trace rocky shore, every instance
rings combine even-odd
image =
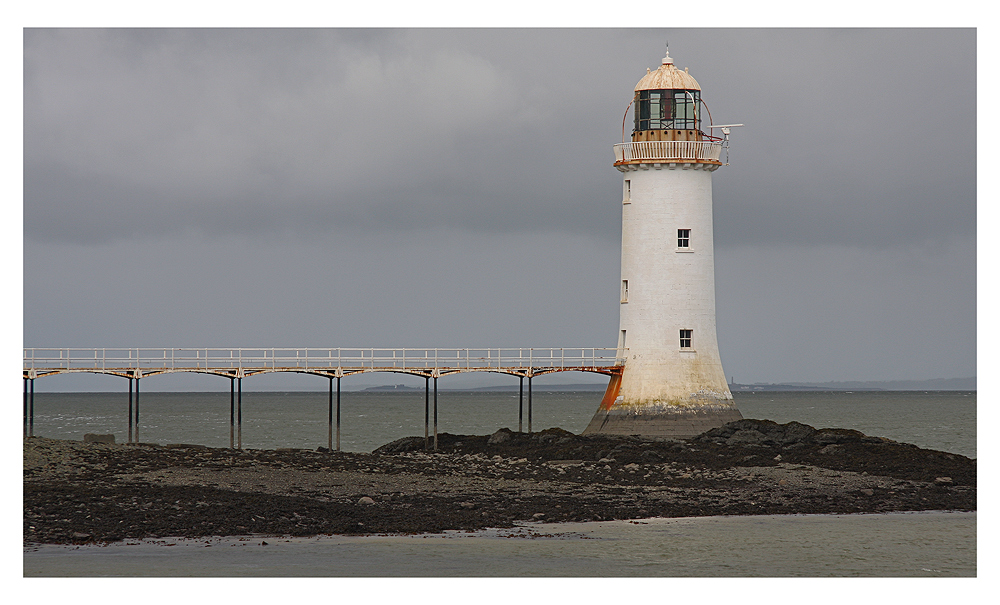
[[[557,428],[527,435],[503,429],[490,436],[439,434],[439,451],[426,451],[423,437],[404,438],[366,454],[290,449],[268,450],[233,450],[190,445],[119,445],[32,438],[23,441],[24,544],[102,542],[157,537],[411,533],[505,527],[532,521],[578,521],[663,517],[813,513],[869,513],[899,511],[976,509],[976,461],[960,455],[924,449],[844,429],[817,429],[801,424],[742,419],[685,441],[653,441],[635,437],[579,436]]]

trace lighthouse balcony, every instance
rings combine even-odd
[[[722,147],[722,142],[706,141],[686,141],[665,140],[661,141],[641,141],[614,144],[615,165],[646,163],[700,163],[721,165],[720,158]]]

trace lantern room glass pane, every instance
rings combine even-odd
[[[634,119],[636,131],[651,130],[700,130],[700,91],[676,90],[645,90],[639,92],[635,110]]]

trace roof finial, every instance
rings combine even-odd
[[[674,64],[672,59],[669,55],[669,43],[667,40],[666,47],[666,52],[664,57],[662,60],[662,64],[665,65],[670,65]]]

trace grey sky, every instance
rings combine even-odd
[[[976,35],[974,30],[698,30],[28,30],[24,38],[24,346],[614,346],[617,331],[620,228],[620,174],[610,165],[634,84],[662,58],[665,39],[678,66],[690,68],[717,123],[746,123],[734,131],[730,162],[714,176],[718,324],[723,366],[738,381],[921,379],[976,374]]]

